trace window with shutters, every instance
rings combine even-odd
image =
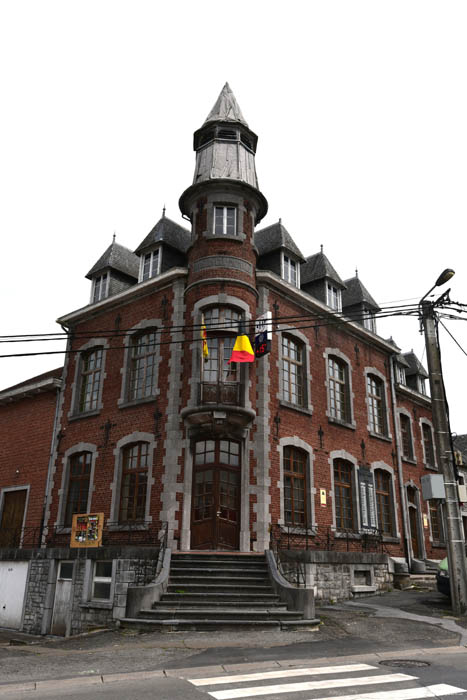
[[[372,473],[369,469],[361,467],[358,472],[360,504],[361,526],[363,530],[373,530],[377,528],[377,523],[375,503],[375,491],[373,477]]]
[[[336,526],[337,530],[355,530],[354,487],[353,489],[354,467],[350,462],[342,459],[335,459],[333,464],[334,474],[334,492],[335,510]]]
[[[394,511],[393,504],[392,478],[390,473],[382,469],[375,469],[374,474],[377,517],[377,526],[383,535],[388,536],[394,536],[394,528],[393,515]]]

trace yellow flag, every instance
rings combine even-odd
[[[202,346],[202,351],[203,357],[206,362],[207,358],[208,360],[209,354],[207,339],[207,331],[204,318],[204,313],[202,316],[201,330]]]

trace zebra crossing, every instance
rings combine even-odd
[[[441,698],[467,693],[467,690],[443,683],[426,686],[421,686],[420,681],[416,676],[403,673],[382,673],[379,667],[362,663],[355,663],[304,668],[282,669],[260,672],[185,679],[189,682],[215,700],[235,700],[239,698],[254,698],[258,697],[274,699],[280,696],[294,700],[421,700],[425,698]],[[367,686],[373,686],[371,692],[364,692]]]

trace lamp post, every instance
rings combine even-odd
[[[434,285],[419,302],[420,313],[424,331],[428,366],[435,440],[445,487],[445,513],[447,548],[452,608],[456,615],[466,614],[467,606],[467,572],[464,537],[458,497],[458,487],[454,469],[450,430],[446,407],[446,400],[442,372],[437,330],[437,317],[435,311],[436,302],[426,301],[426,298],[434,288],[443,285],[455,274],[453,270],[445,269]]]

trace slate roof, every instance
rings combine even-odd
[[[296,245],[285,227],[284,227],[280,221],[265,228],[255,232],[254,237],[254,241],[260,256],[264,255],[270,252],[281,249],[286,249],[295,255],[301,262],[305,260],[304,256]]]
[[[191,242],[191,233],[186,229],[164,215],[157,223],[135,251],[135,254],[138,255],[155,243],[159,242],[164,243],[181,252],[186,254]]]
[[[411,376],[417,374],[425,378],[429,376],[427,372],[413,351],[403,353],[403,356],[408,363],[408,367],[406,371],[407,376]]]
[[[346,280],[345,281],[346,288],[342,293],[342,304],[343,308],[359,304],[364,304],[371,309],[375,311],[380,311],[380,308],[357,276]]]
[[[12,391],[32,384],[36,384],[44,381],[48,379],[61,379],[62,377],[63,367],[58,367],[60,368],[53,369],[36,376],[30,378],[24,381],[14,385],[1,390],[2,394],[6,392]]]
[[[301,266],[300,277],[302,286],[305,284],[323,279],[328,278],[335,282],[344,289],[346,289],[346,285],[341,279],[323,252],[320,252],[306,258],[306,262]]]
[[[108,268],[121,272],[137,280],[139,273],[139,261],[136,255],[129,249],[113,241],[112,243],[87,274],[86,278],[91,279],[96,274]]]
[[[453,437],[454,448],[459,451],[462,455],[462,460],[464,465],[467,465],[467,433],[462,435],[458,435]]]
[[[390,343],[398,353],[396,357],[396,361],[401,365],[404,367],[409,367],[408,363],[404,357],[400,352],[400,348],[394,340],[392,336],[390,338],[386,339],[386,342]]]
[[[205,121],[204,124],[215,121],[234,122],[240,122],[248,128],[248,125],[242,114],[242,113],[234,95],[228,83],[226,82],[220,93],[218,98]]]

